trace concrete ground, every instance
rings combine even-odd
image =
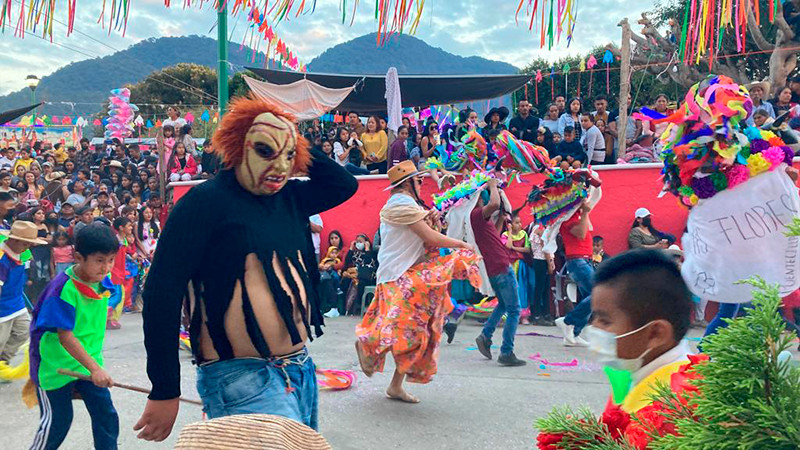
[[[540,336],[517,336],[515,353],[530,362],[526,367],[507,368],[485,359],[475,349],[474,338],[480,333],[480,325],[467,319],[460,327],[454,343],[442,345],[438,373],[429,385],[409,385],[408,390],[422,399],[421,404],[411,405],[388,400],[383,395],[393,370],[391,357],[387,358],[386,373],[367,378],[361,374],[353,346],[356,317],[342,317],[327,320],[326,334],[309,346],[318,368],[356,370],[359,376],[352,389],[336,392],[322,391],[320,395],[320,430],[335,449],[529,449],[534,447],[535,438],[534,421],[558,405],[586,405],[596,411],[601,410],[610,391],[601,369],[592,363],[586,348],[564,348],[560,339]],[[123,329],[108,333],[105,353],[107,370],[117,382],[150,387],[145,372],[145,358],[140,315],[125,315],[122,319]],[[172,449],[182,426],[202,419],[200,406],[182,405],[173,433],[167,441],[156,444],[138,440],[132,428],[144,408],[146,395],[120,389],[112,389],[112,396],[120,417],[120,449]],[[11,450],[28,448],[37,428],[39,417],[38,409],[26,409],[20,398],[23,381],[0,385],[0,402],[3,406],[0,424],[1,448]],[[81,450],[93,448],[89,418],[81,402],[76,401],[74,422],[62,450]],[[182,390],[185,397],[197,399],[195,376],[188,353],[182,352]],[[518,333],[559,334],[554,327],[519,326]],[[576,357],[579,366],[561,367],[554,365],[543,366],[529,358],[536,354],[552,363],[569,363]],[[498,329],[494,341],[499,346],[502,329]],[[692,330],[692,336],[698,336],[698,330]]]

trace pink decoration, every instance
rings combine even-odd
[[[726,174],[728,181],[728,190],[748,180],[749,178],[749,168],[744,165],[735,165],[728,170]]]
[[[187,123],[191,123],[194,122],[195,118],[193,114],[191,112],[187,112],[184,117]]]
[[[785,157],[785,154],[783,149],[779,147],[771,147],[761,153],[764,158],[771,164],[770,170],[774,170],[777,166],[783,162]]]

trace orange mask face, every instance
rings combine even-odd
[[[276,116],[271,113],[262,113],[256,117],[246,135],[243,159],[240,165],[235,169],[238,180],[243,187],[252,193],[258,195],[272,195],[280,191],[286,184],[292,173],[296,153],[297,139],[296,129],[293,123],[285,118]]]

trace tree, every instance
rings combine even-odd
[[[669,79],[686,88],[703,79],[710,73],[727,75],[740,84],[746,84],[753,80],[770,79],[773,93],[786,84],[787,77],[796,69],[799,43],[793,40],[795,35],[783,16],[783,6],[779,0],[757,0],[761,12],[765,15],[774,1],[775,7],[774,22],[770,23],[765,17],[757,23],[752,1],[743,1],[747,18],[747,32],[744,47],[748,52],[756,49],[764,53],[738,56],[735,33],[723,33],[720,48],[709,62],[708,54],[686,64],[680,61],[681,39],[686,6],[690,0],[663,0],[650,14],[644,13],[638,23],[643,27],[640,35],[633,32],[631,40],[635,46],[632,53],[632,65],[637,66],[646,66],[646,70],[652,74],[661,74],[660,81],[665,82]],[[620,49],[610,44],[608,48],[618,56]],[[667,28],[664,34],[658,29],[663,26]]]
[[[213,108],[217,103],[217,76],[215,71],[208,67],[195,64],[181,63],[151,74],[144,80],[130,87],[131,93],[131,102],[138,105],[142,116],[147,117],[158,115],[165,115],[167,106],[174,105],[186,105],[192,109]]]

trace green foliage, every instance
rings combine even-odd
[[[696,372],[702,377],[692,382],[700,388],[701,395],[693,398],[690,403],[696,407],[693,417],[681,412],[667,413],[667,419],[676,424],[678,434],[661,437],[651,444],[652,449],[688,450],[705,449],[758,449],[787,450],[800,448],[800,369],[791,366],[790,360],[778,359],[781,352],[787,351],[796,335],[786,332],[783,320],[778,310],[781,300],[777,286],[767,284],[762,278],[746,281],[755,287],[753,294],[753,306],[744,317],[729,321],[729,326],[706,338],[704,349],[712,361],[697,366]],[[655,400],[669,403],[673,394],[662,388]]]
[[[155,115],[165,115],[167,105],[190,105],[194,108],[201,108],[197,105],[205,105],[209,108],[217,103],[217,74],[213,69],[201,65],[185,63],[181,63],[151,74],[144,80],[130,87],[131,93],[131,102],[140,106],[140,114],[144,117],[151,117]],[[175,86],[182,88],[177,90]]]
[[[538,419],[535,424],[536,428],[543,432],[561,433],[563,429],[571,432],[564,434],[560,443],[555,445],[560,449],[568,449],[579,448],[583,450],[636,450],[626,442],[619,443],[614,441],[607,428],[588,408],[583,407],[576,411],[567,406],[560,408],[555,408],[545,417]]]

